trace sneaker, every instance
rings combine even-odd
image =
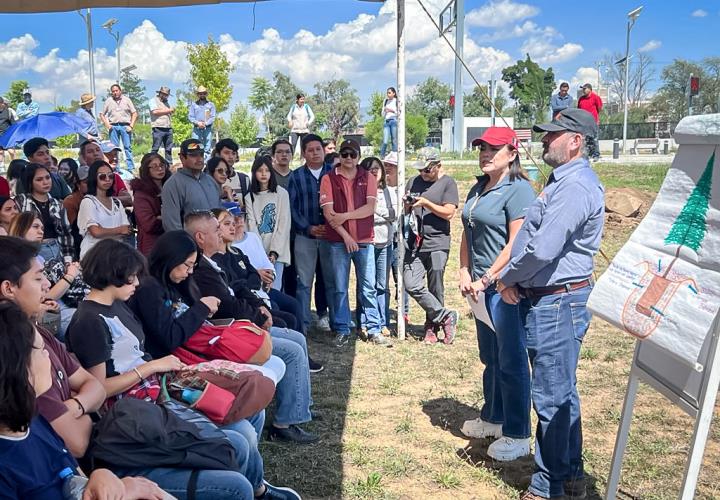
[[[495,424],[485,421],[478,417],[475,419],[465,421],[460,431],[467,437],[479,439],[490,437],[498,439],[502,437],[502,424]]]
[[[337,334],[335,337],[334,343],[335,347],[340,348],[346,347],[349,344],[350,340],[350,335],[348,334]]]
[[[579,479],[565,481],[564,484],[565,495],[568,500],[584,500],[588,498],[586,483],[584,478]]]
[[[316,323],[316,327],[320,330],[322,331],[329,332],[331,329],[329,323],[329,317],[326,315],[319,318]]]
[[[309,357],[308,358],[309,369],[310,373],[318,373],[324,370],[324,366]]]
[[[316,435],[308,432],[296,425],[291,425],[287,428],[278,428],[271,424],[268,434],[268,439],[271,441],[280,441],[293,442],[299,444],[310,444],[318,441],[319,437]]]
[[[262,495],[254,497],[257,499],[266,500],[301,500],[301,496],[294,490],[288,487],[278,487],[272,485],[266,481],[262,481],[265,487],[265,491]]]
[[[425,334],[424,341],[425,344],[436,344],[438,341],[435,331],[436,327],[434,323],[426,321],[424,325],[424,330]]]
[[[498,461],[505,462],[512,461],[530,454],[530,438],[516,439],[504,436],[493,442],[488,448],[487,451],[488,456]]]
[[[543,497],[527,490],[521,494],[520,499],[521,500],[546,500],[549,498],[547,497]]]
[[[451,311],[447,316],[443,322],[442,327],[444,334],[444,338],[443,340],[444,344],[449,345],[453,343],[457,331],[458,315],[458,311]]]
[[[388,347],[392,347],[392,344],[390,340],[385,337],[381,334],[373,334],[375,335],[371,335],[368,339],[368,342],[372,343],[376,345],[384,346]]]
[[[391,337],[392,335],[392,333],[390,329],[386,327],[383,327],[381,330],[382,335],[387,337]]]

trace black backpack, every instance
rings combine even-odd
[[[157,467],[167,467],[212,470],[238,470],[238,462],[234,448],[223,432],[203,415],[174,401],[158,404],[133,398],[123,398],[115,403],[104,417],[96,425],[88,454],[93,468],[102,467],[138,468]]]

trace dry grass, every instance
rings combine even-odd
[[[456,216],[453,228],[454,243],[446,275],[448,305],[463,311],[458,338],[453,346],[426,346],[412,337],[389,350],[360,342],[342,351],[328,344],[330,339],[311,333],[310,348],[315,358],[323,361],[327,370],[312,377],[314,400],[324,419],[306,426],[324,437],[319,444],[303,447],[265,442],[262,446],[269,481],[294,487],[306,498],[514,499],[527,485],[534,465],[530,458],[509,464],[494,463],[485,453],[488,441],[468,440],[458,432],[464,420],[476,417],[483,400],[474,324],[462,298],[455,288],[461,223]],[[604,492],[634,344],[633,340],[600,320],[594,320],[586,337],[578,370],[579,386],[583,405],[586,469],[591,481],[591,498],[599,498]],[[649,499],[677,498],[692,431],[692,419],[647,387],[641,387],[621,484],[621,497]],[[658,189],[667,166],[617,166],[601,165],[596,167],[607,187],[633,186],[646,192],[650,200]],[[714,420],[697,491],[697,498],[720,498],[720,420]],[[607,225],[603,249],[611,259],[632,231],[634,223],[616,221]],[[474,171],[450,172],[458,179],[462,196],[469,191]],[[411,306],[413,324],[422,324],[419,307]],[[596,264],[600,271],[607,265],[600,257]]]

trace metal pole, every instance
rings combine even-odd
[[[489,92],[491,116],[491,126],[495,127],[496,119],[496,115],[495,106],[492,105],[495,99],[495,80],[491,77],[489,84]]]
[[[454,74],[454,82],[455,102],[453,122],[454,130],[454,150],[462,154],[465,147],[465,141],[463,99],[462,74],[463,69],[461,59],[463,58],[464,34],[464,0],[456,0],[454,14],[456,35],[455,46],[457,54],[455,59]]]
[[[628,117],[628,106],[629,70],[630,56],[629,52],[630,46],[630,33],[634,20],[630,19],[627,24],[626,45],[625,68],[624,93],[624,108],[623,131],[623,138],[622,151],[624,155],[626,152]]]
[[[88,7],[84,16],[80,10],[77,11],[81,18],[85,21],[87,34],[88,46],[89,79],[90,87],[90,92],[96,99],[93,103],[93,116],[97,122],[97,98],[96,94],[95,81],[94,58],[93,35],[92,30],[91,11]]]
[[[117,83],[120,84],[121,74],[120,48],[120,35],[118,31],[114,36],[116,40],[116,51],[117,73]]]
[[[397,199],[401,200],[405,190],[405,167],[406,129],[405,104],[406,87],[405,76],[405,0],[397,0],[397,121],[398,128],[397,132],[398,174]],[[403,313],[404,307],[404,283],[402,269],[404,258],[404,250],[403,233],[402,228],[398,233],[398,265],[399,269],[397,280],[398,293],[397,306],[397,329],[398,339],[405,340],[405,323]]]

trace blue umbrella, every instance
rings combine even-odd
[[[25,142],[34,137],[42,137],[49,140],[72,133],[84,133],[88,125],[80,118],[73,114],[62,112],[51,112],[49,113],[42,113],[30,118],[22,120],[10,126],[0,138],[0,147],[6,148],[15,146]]]

